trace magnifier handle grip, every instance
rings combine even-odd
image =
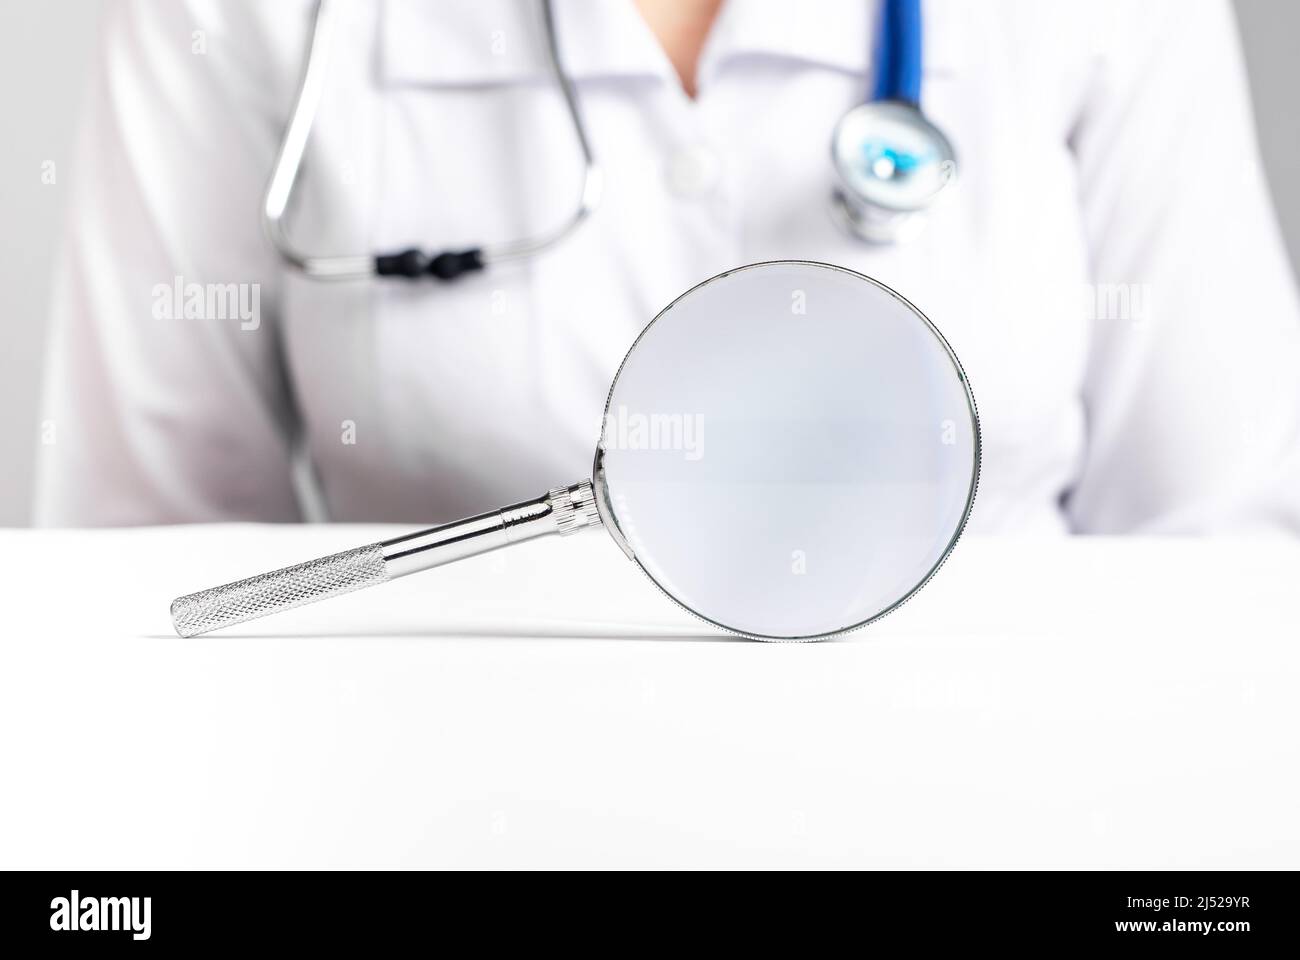
[[[171,605],[172,624],[179,635],[187,638],[375,585],[400,577],[540,536],[553,534],[566,535],[600,523],[591,482],[587,480],[552,489],[546,495],[493,511],[284,568],[177,598]]]
[[[171,611],[174,628],[181,637],[191,637],[386,582],[390,579],[382,543],[374,543],[183,596],[173,601]]]

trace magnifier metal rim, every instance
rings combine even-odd
[[[907,593],[873,616],[843,628],[814,635],[794,636],[759,634],[738,629],[711,618],[688,606],[667,590],[650,572],[632,548],[619,527],[617,517],[609,498],[608,485],[603,463],[605,451],[603,431],[594,456],[592,477],[596,506],[604,527],[623,551],[658,589],[675,604],[698,619],[729,633],[746,638],[772,642],[810,642],[839,636],[861,629],[899,608],[928,583],[950,555],[965,529],[976,497],[982,461],[982,443],[977,407],[968,379],[959,359],[942,333],[922,311],[890,287],[866,275],[842,266],[812,260],[775,260],[752,263],[723,272],[696,284],[669,303],[643,329],[627,352],[612,381],[603,413],[602,423],[606,423],[617,384],[625,366],[648,331],[682,300],[709,284],[743,271],[775,266],[815,267],[836,271],[867,282],[905,306],[930,330],[951,360],[966,395],[973,433],[973,470],[966,502],[957,528],[935,564]]]
[[[925,116],[921,110],[909,103],[895,100],[861,102],[843,114],[833,129],[830,142],[830,153],[839,188],[858,203],[893,213],[918,213],[928,209],[939,195],[957,178],[957,159],[954,149],[945,134]],[[892,204],[876,197],[869,197],[855,187],[840,163],[838,148],[843,127],[850,117],[861,112],[876,112],[883,107],[904,110],[911,114],[913,120],[937,146],[941,155],[940,163],[951,163],[953,174],[917,205],[904,205]]]

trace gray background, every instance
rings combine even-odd
[[[95,40],[97,18],[104,0],[7,0],[0,4],[0,112],[4,125],[0,165],[0,308],[4,343],[0,352],[0,435],[7,437],[0,474],[0,525],[25,525],[28,521],[33,459],[39,421],[40,365],[50,287],[50,266],[63,211],[64,185],[75,172],[70,165],[71,147],[85,73]],[[1296,56],[1295,37],[1300,35],[1300,4],[1290,0],[1235,0],[1253,88],[1258,129],[1272,191],[1293,260],[1300,273],[1300,127],[1292,95],[1300,85],[1300,59]],[[57,162],[58,184],[42,185],[40,173],[45,160]]]

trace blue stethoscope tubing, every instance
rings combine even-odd
[[[920,105],[922,78],[922,28],[921,0],[882,0],[876,54],[878,63],[872,100],[895,100],[916,106]]]

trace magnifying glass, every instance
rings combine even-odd
[[[980,462],[980,433],[973,398],[959,361],[938,330],[918,309],[884,284],[842,267],[804,261],[775,261],[744,266],[704,281],[673,301],[644,329],[624,359],[610,388],[591,479],[560,486],[532,500],[181,597],[170,607],[176,632],[187,638],[537,537],[603,526],[626,555],[673,601],[722,630],[761,640],[818,640],[858,628],[896,609],[929,580],[954,547],[973,505]]]

